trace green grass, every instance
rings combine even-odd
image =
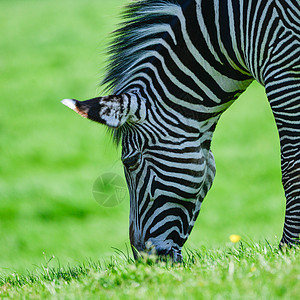
[[[0,2],[0,26],[1,42],[0,53],[1,85],[0,133],[0,273],[3,279],[13,273],[26,276],[27,272],[38,274],[36,270],[48,257],[56,256],[50,263],[53,268],[75,268],[90,261],[107,260],[115,253],[113,247],[125,251],[128,244],[128,226],[129,204],[128,198],[118,206],[110,208],[101,207],[93,198],[92,191],[93,183],[99,175],[110,172],[123,176],[119,149],[115,149],[104,127],[85,120],[74,114],[59,102],[64,98],[88,99],[101,93],[98,83],[103,76],[105,63],[105,46],[108,41],[109,32],[116,28],[117,16],[126,0],[80,0],[74,1],[42,0],[10,1],[4,0]],[[227,295],[234,292],[241,298],[243,292],[250,297],[255,294],[267,297],[269,290],[279,297],[280,285],[288,290],[283,295],[293,296],[293,282],[287,278],[299,269],[299,254],[279,255],[261,245],[246,251],[245,256],[250,251],[250,258],[237,261],[234,254],[226,256],[231,246],[228,238],[229,234],[239,234],[246,240],[258,241],[267,239],[275,248],[281,238],[284,216],[285,201],[280,176],[280,156],[277,130],[263,88],[255,82],[222,117],[216,131],[212,146],[217,166],[217,175],[212,189],[205,200],[201,212],[186,246],[190,249],[196,249],[196,262],[189,267],[176,267],[167,272],[162,266],[149,267],[116,260],[117,273],[111,267],[95,268],[66,285],[66,278],[54,282],[41,278],[36,283],[11,287],[5,283],[0,292],[13,296],[18,293],[26,295],[51,294],[51,290],[62,295],[83,295],[91,289],[108,296],[117,295],[124,288],[124,295],[141,295],[148,292],[148,285],[143,285],[142,280],[152,282],[149,288],[154,296],[164,291],[170,297],[176,293],[175,287],[180,287],[179,295],[190,286],[191,293],[199,291],[200,295]],[[228,276],[228,263],[232,259],[236,270],[231,281]],[[243,282],[243,275],[250,288],[239,289],[237,285]],[[258,272],[248,272],[254,262]],[[110,283],[110,278],[114,278],[119,284]],[[174,282],[165,287],[168,280]],[[103,285],[108,279],[108,288]]]
[[[20,295],[24,298],[71,298],[82,299],[95,298],[108,299],[112,298],[133,299],[152,299],[163,298],[170,299],[187,297],[193,299],[297,299],[300,290],[298,285],[300,272],[299,257],[299,250],[291,249],[279,251],[268,243],[259,244],[255,243],[249,244],[240,242],[238,246],[233,246],[220,250],[207,250],[204,246],[201,250],[193,251],[187,250],[184,263],[175,265],[170,262],[157,262],[154,257],[141,260],[135,264],[126,254],[117,256],[109,261],[97,262],[90,261],[87,265],[80,265],[72,268],[68,267],[52,268],[50,260],[41,267],[39,272],[25,275],[12,274],[8,277],[0,279],[0,296],[14,298]]]

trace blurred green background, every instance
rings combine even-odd
[[[93,184],[98,176],[110,172],[123,176],[120,154],[120,149],[116,149],[104,127],[85,120],[61,104],[60,100],[66,98],[86,99],[99,95],[101,90],[98,84],[103,76],[105,64],[105,48],[109,40],[109,33],[117,27],[119,13],[126,0],[64,0],[1,0],[0,5],[0,33],[1,37],[0,56],[0,93],[1,97],[0,124],[0,273],[21,272],[34,269],[54,254],[56,263],[72,265],[89,259],[98,260],[114,254],[113,246],[125,251],[128,244],[128,226],[129,204],[128,196],[119,206],[108,208],[99,205],[92,196]],[[186,245],[191,248],[208,247],[221,247],[227,244],[229,234],[240,234],[244,238],[255,241],[267,239],[273,243],[280,240],[283,225],[285,200],[280,177],[280,157],[277,130],[263,88],[255,82],[222,117],[215,134],[212,146],[217,166],[217,175],[212,189],[206,199],[195,227]]]

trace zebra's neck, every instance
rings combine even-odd
[[[213,44],[213,38],[222,41],[222,33],[215,19],[224,16],[220,11],[223,2],[215,0],[220,3],[215,10],[210,13],[211,5],[207,6],[202,0],[196,1],[180,1],[176,4],[172,1],[140,1],[132,5],[128,13],[130,17],[125,26],[118,31],[115,44],[112,48],[112,58],[108,74],[105,80],[118,93],[126,92],[133,88],[137,88],[143,91],[151,105],[159,103],[168,111],[177,110],[182,114],[197,121],[202,121],[221,113],[241,94],[252,81],[252,77],[246,69],[242,53],[232,46],[221,42],[218,50]],[[232,25],[227,29],[232,31],[231,35],[237,38],[236,28]],[[241,9],[236,3],[234,9]]]

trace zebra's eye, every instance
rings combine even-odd
[[[137,153],[133,155],[122,160],[123,164],[128,170],[133,171],[137,169],[138,168],[141,156],[141,153]]]

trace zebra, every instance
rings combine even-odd
[[[211,151],[211,142],[218,120],[222,114],[255,79],[264,87],[277,125],[280,141],[282,181],[286,198],[286,212],[282,238],[279,245],[299,245],[300,222],[300,0],[139,0],[127,5],[124,14],[125,21],[114,34],[114,39],[109,49],[110,58],[103,84],[107,85],[108,96],[98,97],[84,101],[65,99],[61,102],[86,118],[105,125],[111,129],[115,141],[122,144],[122,160],[130,197],[129,237],[135,259],[142,252],[170,257],[175,261],[183,260],[181,252],[198,216],[202,202],[212,185],[216,170],[214,157]]]

